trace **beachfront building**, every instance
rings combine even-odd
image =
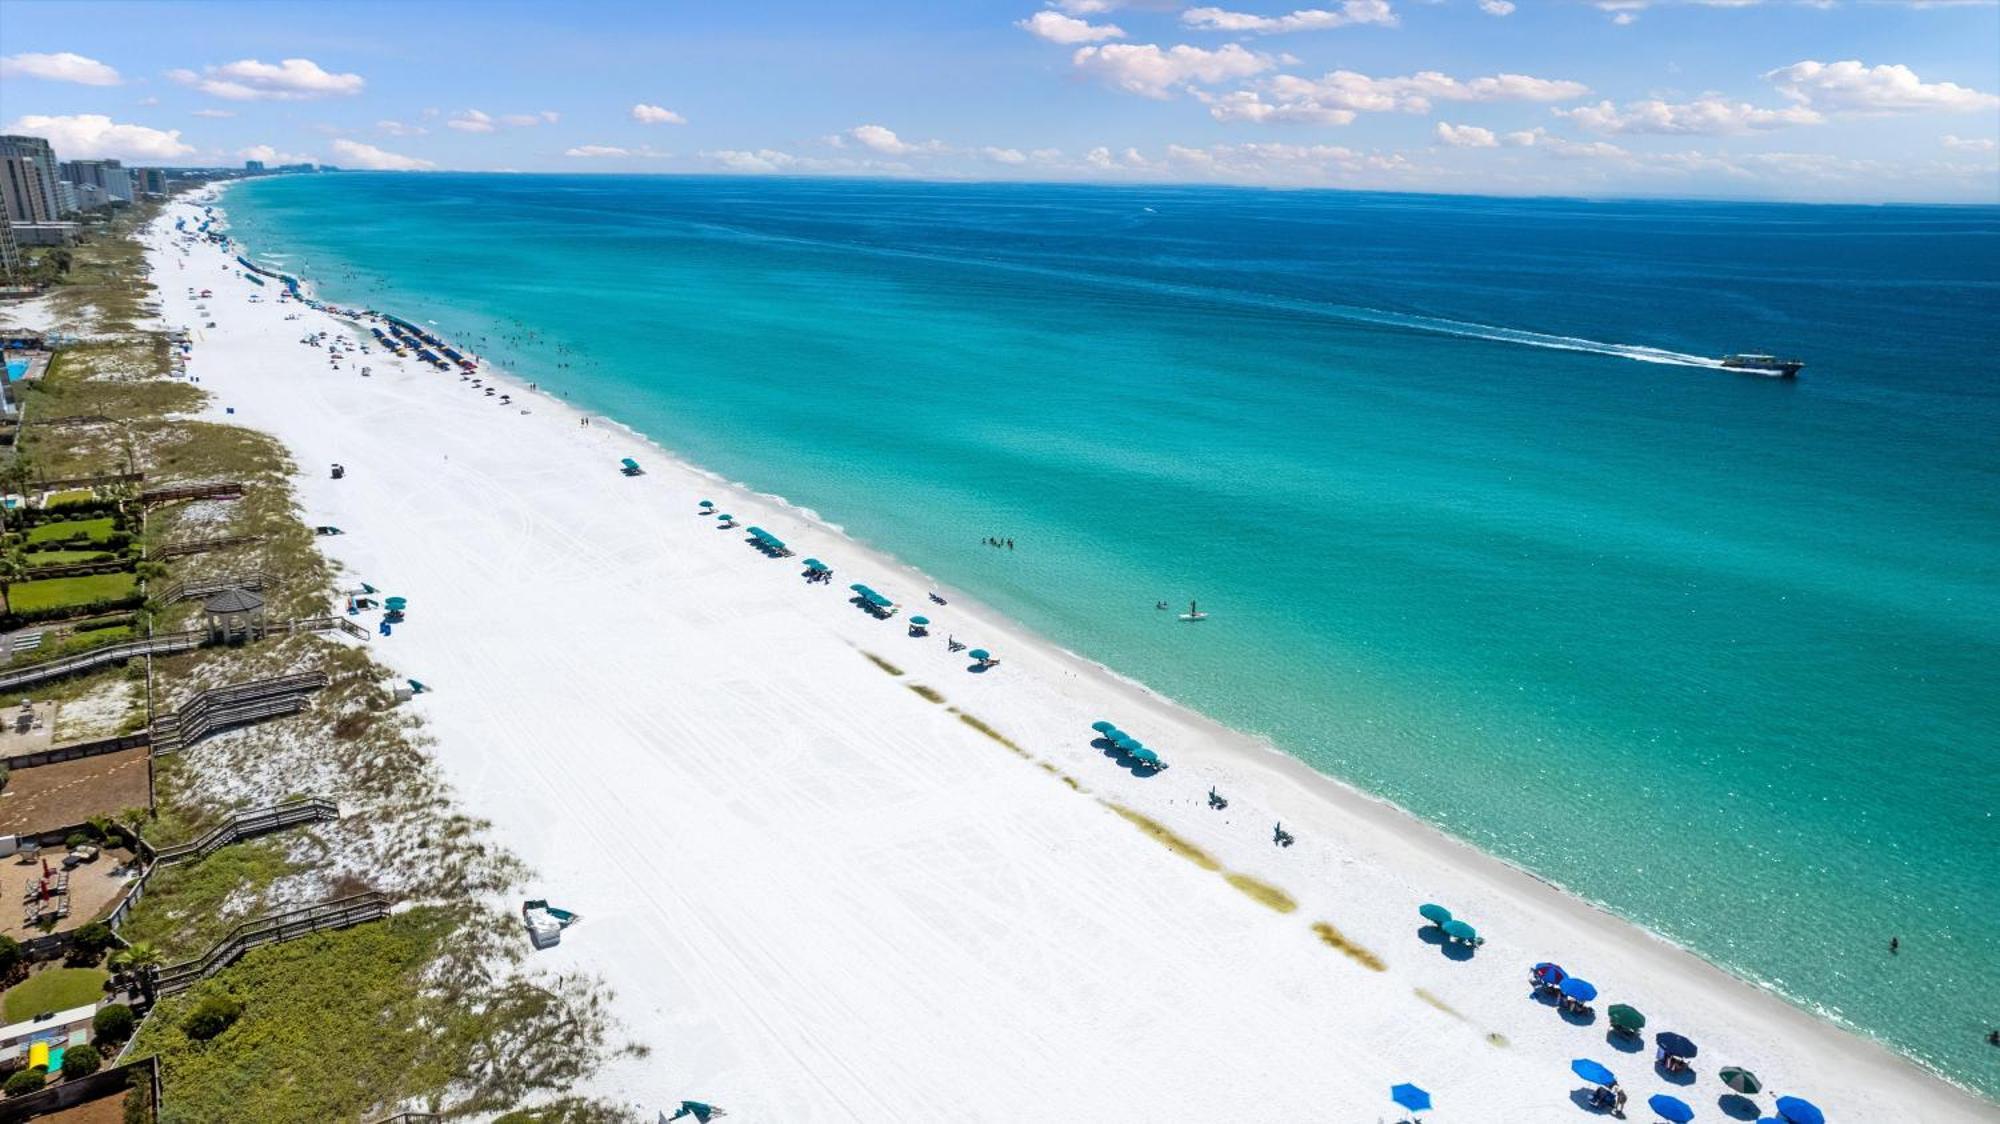
[[[64,212],[60,209],[57,185],[61,180],[58,163],[49,142],[44,138],[21,135],[0,135],[0,195],[4,195],[7,220],[11,222],[56,222]]]
[[[166,170],[161,168],[133,169],[133,174],[138,180],[139,191],[152,196],[166,196],[169,190]]]
[[[83,203],[82,190],[93,189],[92,201],[84,204],[84,209],[118,203],[131,203],[134,197],[132,174],[116,159],[70,161],[62,165],[62,180],[79,185],[80,193],[79,203]]]
[[[10,284],[15,282],[22,266],[18,244],[14,236],[11,222],[0,216],[0,277]]]
[[[247,173],[261,173],[265,171],[266,167],[264,161],[254,160],[245,160],[244,169]]]

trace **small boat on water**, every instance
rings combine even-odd
[[[1196,602],[1191,599],[1188,613],[1180,614],[1179,619],[1183,621],[1198,621],[1205,620],[1209,614],[1199,611]]]
[[[1739,370],[1784,378],[1795,378],[1806,363],[1795,359],[1783,359],[1763,354],[1731,354],[1722,358],[1720,362],[1724,368]]]

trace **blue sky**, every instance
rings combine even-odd
[[[1454,192],[2000,202],[2000,4],[1839,0],[1244,0],[1216,4],[1120,0],[941,0],[931,3],[220,3],[57,4],[6,0],[0,16],[0,128],[49,136],[62,157],[117,156],[130,163],[237,164],[247,157],[404,169],[878,175],[942,178],[1224,183]]]

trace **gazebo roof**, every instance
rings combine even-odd
[[[204,612],[215,614],[240,613],[262,609],[264,602],[258,594],[242,589],[233,588],[222,591],[207,598],[203,603]]]

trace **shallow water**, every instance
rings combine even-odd
[[[2000,209],[1505,200],[1328,193],[690,178],[341,174],[261,179],[229,195],[235,233],[314,281],[323,295],[423,320],[528,378],[643,431],[700,464],[803,505],[1081,651],[1817,1008],[1846,1019],[1990,1095],[2000,1091],[2000,1054],[1982,1041],[2000,985],[1989,920],[1998,915],[2000,667]],[[1799,354],[1812,364],[1797,383],[1724,372],[1704,364],[1737,349]],[[1175,615],[1195,597],[1211,618],[1185,625]]]

